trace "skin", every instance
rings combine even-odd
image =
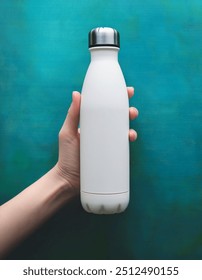
[[[26,237],[35,230],[58,210],[72,199],[78,195],[80,190],[80,168],[79,164],[80,160],[80,133],[78,128],[79,122],[81,96],[80,93],[75,91],[72,95],[72,102],[62,127],[59,133],[59,154],[58,161],[54,167],[42,177],[9,201],[0,206],[0,258],[4,258],[9,252],[13,248]],[[129,107],[129,118],[132,120],[138,116],[138,110],[133,107]],[[129,141],[135,141],[137,137],[136,131],[130,128],[129,133]],[[128,87],[127,90],[129,99],[134,95],[134,87]]]

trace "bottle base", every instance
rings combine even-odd
[[[114,214],[123,212],[127,207],[129,202],[129,192],[125,192],[116,194],[94,194],[85,192],[81,192],[81,203],[84,210],[90,213],[97,214]]]

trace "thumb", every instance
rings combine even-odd
[[[75,91],[72,94],[72,102],[67,114],[67,116],[63,125],[63,128],[69,133],[73,135],[77,135],[78,131],[79,120],[80,116],[80,106],[81,96],[79,92]]]

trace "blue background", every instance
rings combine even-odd
[[[9,257],[16,259],[197,259],[202,259],[202,2],[198,0],[183,1],[149,0],[141,1],[133,0],[89,1],[43,0],[1,0],[0,5],[0,191],[0,203],[3,203],[18,193],[49,170],[56,163],[58,150],[58,132],[62,124],[71,101],[71,91],[80,90],[90,58],[87,46],[87,33],[93,28],[99,26],[110,26],[119,30],[121,37],[121,48],[119,60],[128,85],[135,85],[136,94],[129,104],[138,108],[140,113],[139,118],[131,122],[131,126],[138,131],[138,140],[131,145],[131,201],[129,207],[125,213],[113,216],[98,216],[85,213],[80,206],[79,199],[64,208],[18,247]]]

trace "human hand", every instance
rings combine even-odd
[[[59,158],[57,163],[55,167],[58,175],[64,179],[69,187],[70,187],[75,194],[79,194],[80,184],[80,132],[78,128],[79,122],[80,112],[80,108],[81,96],[79,92],[74,91],[72,94],[72,102],[67,114],[66,118],[61,129],[59,133]],[[133,107],[129,107],[129,117],[131,120],[135,119],[138,115],[138,110]],[[129,133],[129,141],[135,141],[137,137],[136,131],[130,128]],[[131,98],[134,94],[134,87],[127,87],[128,97]]]

